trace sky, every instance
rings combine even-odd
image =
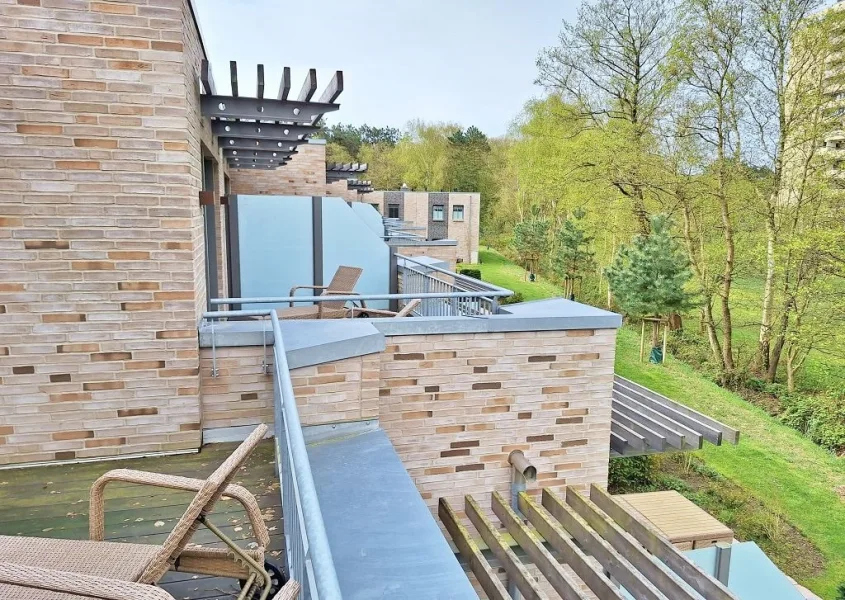
[[[237,60],[240,95],[255,95],[256,64],[265,64],[266,96],[276,95],[284,65],[292,68],[292,96],[299,92],[308,68],[317,68],[318,97],[336,69],[344,71],[344,90],[339,99],[341,110],[327,115],[328,122],[403,127],[410,119],[455,122],[465,127],[475,125],[491,136],[503,135],[526,101],[544,94],[535,84],[537,55],[542,47],[555,45],[563,19],[574,20],[580,0],[426,0],[422,2],[407,0],[309,0],[294,2],[287,0],[195,0],[202,33],[218,91],[229,93],[229,60]]]

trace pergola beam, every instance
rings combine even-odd
[[[642,575],[624,556],[619,553],[606,541],[591,530],[587,523],[556,495],[545,488],[542,493],[542,505],[575,539],[584,551],[595,557],[607,572],[624,586],[634,597],[646,600],[661,600],[665,598],[655,586]]]
[[[564,562],[570,566],[579,578],[585,582],[593,593],[601,600],[621,600],[622,596],[614,585],[604,574],[601,569],[597,568],[551,516],[537,505],[526,492],[521,492],[518,497],[518,505],[520,510],[550,546],[560,555]]]
[[[307,136],[319,130],[317,126],[303,125],[267,123],[258,121],[229,121],[213,120],[212,125],[212,133],[219,136],[235,138],[258,139],[263,139],[281,141],[301,142]]]
[[[537,566],[543,575],[564,600],[586,600],[586,596],[580,592],[578,583],[563,569],[561,565],[543,545],[543,540],[539,539],[524,525],[522,521],[504,501],[498,492],[493,492],[492,499],[492,510],[497,517],[505,526],[507,530],[529,557]]]
[[[515,583],[520,592],[529,600],[545,600],[546,596],[534,585],[533,578],[523,563],[519,560],[498,531],[483,513],[475,501],[471,496],[465,496],[465,512],[472,523],[490,549],[493,554],[502,564],[508,575]]]
[[[206,95],[215,95],[215,87],[209,63],[206,59],[201,62],[201,68],[200,79]]]
[[[239,97],[237,69],[237,65],[236,61],[230,61],[230,69],[231,91],[233,97]]]
[[[510,600],[510,596],[468,531],[461,523],[459,519],[445,498],[440,498],[438,506],[438,515],[462,556],[467,562],[478,580],[482,588],[491,600]]]
[[[224,156],[228,158],[238,157],[242,160],[246,158],[263,158],[280,160],[292,156],[296,151],[284,151],[280,150],[276,151],[262,150],[242,150],[225,148],[223,151]]]
[[[710,576],[694,563],[681,554],[675,546],[653,528],[648,521],[638,519],[613,498],[607,491],[593,484],[590,488],[590,499],[600,509],[618,523],[652,554],[660,559],[691,587],[705,598],[715,600],[737,600],[735,596],[718,580]]]
[[[232,118],[280,121],[287,121],[298,123],[312,124],[314,116],[339,109],[339,105],[299,101],[262,99],[242,97],[234,97],[214,95],[204,95],[201,99],[203,116],[214,118]]]
[[[291,72],[289,67],[284,67],[283,72],[282,78],[280,82],[279,93],[278,91],[277,100],[282,101],[287,100],[291,87]]]
[[[257,99],[263,99],[264,95],[265,86],[264,73],[264,64],[257,64]]]
[[[333,103],[343,91],[343,71],[337,71],[319,99],[318,102],[323,103]],[[316,77],[315,79],[315,86],[316,84]]]
[[[682,581],[672,572],[663,568],[649,556],[631,535],[624,530],[590,501],[582,496],[572,487],[566,487],[566,503],[619,553],[625,556],[636,569],[643,574],[668,598],[675,600],[696,600],[695,596],[689,592]]]
[[[221,148],[232,149],[283,151],[291,151],[295,149],[300,142],[275,140],[271,139],[254,139],[230,137],[220,137],[218,143]]]
[[[297,101],[302,102],[306,102],[310,101],[317,89],[317,80],[316,69],[309,69],[308,73],[298,96]]]

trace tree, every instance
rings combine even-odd
[[[611,151],[598,157],[603,159],[603,176],[629,201],[642,233],[647,233],[649,222],[646,195],[651,186],[650,164],[655,153],[654,130],[675,84],[662,67],[670,49],[674,28],[674,11],[669,0],[593,0],[581,4],[575,24],[564,23],[557,47],[544,49],[537,61],[539,72],[537,82],[558,93],[595,127],[608,132],[607,142],[614,146]]]
[[[738,197],[730,187],[742,172],[740,118],[740,99],[748,88],[745,67],[749,47],[744,34],[744,5],[733,0],[686,0],[682,4],[683,20],[673,47],[671,64],[683,83],[688,133],[696,137],[709,159],[708,174],[700,188],[706,196],[704,211],[717,211],[719,216],[718,227],[724,240],[716,259],[701,253],[688,252],[703,295],[703,318],[714,357],[718,362],[723,375],[734,372],[733,339],[733,323],[730,300],[735,271],[736,248],[733,204]],[[691,226],[693,197],[686,193],[681,199],[685,220],[685,233],[688,251],[697,245],[691,234],[697,231]],[[718,296],[721,310],[721,343],[717,336],[717,328],[712,309],[713,295]]]
[[[540,258],[548,252],[549,224],[548,220],[540,216],[539,208],[534,206],[530,217],[516,225],[513,230],[512,245],[529,272],[532,280]]]
[[[584,210],[579,208],[574,211],[570,217],[565,220],[563,226],[558,231],[556,237],[557,243],[552,262],[553,271],[564,280],[564,296],[574,300],[575,282],[582,280],[584,276],[594,265],[594,253],[591,249],[593,238],[586,233],[583,220],[586,214]]]
[[[621,310],[631,316],[660,318],[689,309],[693,297],[684,289],[691,277],[688,261],[683,250],[671,236],[671,222],[666,215],[659,214],[652,217],[649,235],[637,235],[631,244],[622,246],[612,266],[608,269],[607,274],[611,289]],[[659,336],[659,322],[653,321],[652,346],[657,347]]]
[[[820,84],[820,68],[834,49],[831,41],[836,37],[829,25],[831,21],[841,18],[841,11],[828,11],[827,18],[813,19],[813,15],[822,4],[822,0],[748,0],[751,12],[754,60],[759,67],[752,71],[755,83],[754,93],[749,95],[748,110],[757,133],[760,156],[772,172],[771,184],[758,190],[765,203],[762,217],[765,227],[765,270],[758,349],[758,360],[769,381],[774,381],[781,350],[771,345],[775,334],[775,316],[777,260],[784,192],[784,188],[795,188],[800,182],[784,182],[792,151],[803,152],[806,147],[814,154],[812,147],[819,138],[819,131],[808,130],[808,125],[817,121],[824,88]],[[793,189],[786,192],[787,197],[801,192]]]
[[[476,127],[472,126],[464,130],[459,129],[447,138],[449,145],[449,161],[447,167],[447,179],[449,189],[468,192],[481,192],[487,185],[486,181],[489,177],[489,171],[487,167],[490,156],[491,148],[487,136]]]

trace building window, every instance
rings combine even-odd
[[[388,218],[392,218],[399,219],[399,204],[388,204]]]
[[[454,205],[452,209],[452,221],[464,221],[464,205]]]
[[[432,221],[436,222],[440,222],[444,221],[444,205],[434,205],[432,209]]]
[[[377,203],[370,203],[370,204],[376,211],[380,213],[381,211],[380,205]]]

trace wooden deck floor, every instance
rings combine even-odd
[[[0,471],[0,534],[76,539],[86,539],[88,535],[88,490],[91,483],[104,472],[116,468],[127,468],[200,478],[205,478],[225,459],[236,445],[220,444],[206,447],[198,454],[91,463],[68,466],[52,466]],[[193,494],[113,482],[106,490],[106,536],[107,540],[143,543],[161,543],[181,516]],[[264,441],[256,450],[234,480],[256,495],[270,530],[271,546],[267,559],[281,566],[283,562],[283,545],[279,485],[275,472],[272,441]],[[178,573],[167,573],[162,584],[176,599],[197,600],[234,598],[237,593],[237,581]],[[249,523],[239,505],[225,500],[216,505],[211,520],[230,536],[248,545],[253,539]],[[201,527],[192,542],[209,546],[222,546],[209,531]]]

